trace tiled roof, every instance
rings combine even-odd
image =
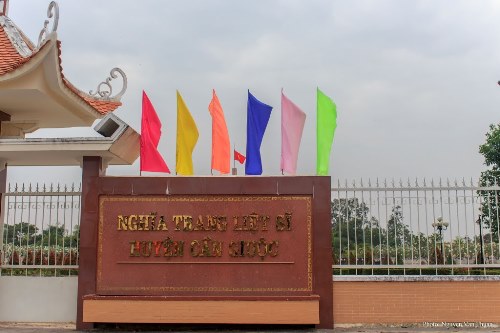
[[[66,79],[63,73],[62,67],[61,50],[61,42],[57,41],[58,54],[59,62],[59,67],[62,78],[64,83],[69,89],[93,108],[98,112],[104,115],[117,109],[123,103],[109,100],[96,99],[86,94],[78,89]]]
[[[0,25],[0,76],[4,75],[17,69],[26,63],[38,53],[34,51],[31,56],[25,58],[21,56],[12,44],[3,28]],[[122,103],[117,101],[98,99],[84,93],[71,84],[64,76],[61,63],[62,63],[61,54],[61,42],[57,41],[59,68],[60,73],[64,83],[72,92],[100,114],[104,115],[117,109]]]
[[[25,58],[20,55],[12,44],[6,33],[0,24],[0,75],[3,75],[12,71],[23,65],[25,63],[29,61],[30,57]]]
[[[117,109],[117,108],[123,104],[120,102],[101,100],[93,98],[79,90],[72,84],[66,79],[62,73],[62,67],[61,69],[61,73],[63,80],[64,84],[75,94],[100,113],[104,115]],[[61,59],[59,63],[61,64]]]

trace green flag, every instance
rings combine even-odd
[[[334,134],[337,124],[336,125],[337,112],[335,103],[327,96],[317,88],[317,175],[328,175],[329,169],[329,163],[331,148],[333,142]]]

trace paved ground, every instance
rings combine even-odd
[[[155,329],[147,330],[131,327],[125,329],[122,327],[109,327],[105,330],[95,330],[92,332],[115,332],[119,331],[136,332],[184,332],[207,333],[225,332],[242,333],[255,333],[259,332],[282,333],[375,333],[406,333],[425,332],[442,333],[463,332],[500,333],[500,327],[491,327],[481,328],[479,324],[463,323],[465,324],[450,324],[436,323],[436,324],[427,325],[432,327],[417,326],[411,327],[340,327],[333,330],[316,330],[308,328],[297,328],[293,327],[284,329],[281,327],[258,327],[260,328],[253,327],[248,329],[244,328],[225,327],[214,327],[209,329],[197,327],[175,327],[161,330]],[[47,324],[43,323],[34,324],[18,323],[4,323],[0,322],[0,332],[25,333],[33,333],[37,332],[44,333],[58,333],[75,332],[75,325],[70,323],[66,324],[54,323]],[[457,325],[463,327],[452,327]]]

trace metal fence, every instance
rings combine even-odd
[[[500,244],[498,240],[500,188],[495,182],[492,186],[482,187],[470,181],[411,181],[376,181],[346,182],[338,182],[332,190],[332,230],[333,240],[334,274],[411,275],[457,275],[500,274]]]
[[[2,207],[3,217],[3,228],[0,228],[0,275],[37,275],[50,276],[73,275],[77,274],[79,254],[79,236],[81,193],[80,186],[41,185],[9,184]]]
[[[500,274],[500,243],[498,237],[500,226],[499,202],[500,188],[497,183],[486,187],[479,186],[471,180],[467,182],[431,181],[397,181],[337,183],[332,189],[332,222],[334,274],[354,274],[457,275]],[[4,224],[0,231],[0,275],[77,275],[78,265],[81,194],[80,186],[15,185],[9,185],[2,207]]]

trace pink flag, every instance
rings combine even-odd
[[[282,136],[281,165],[281,170],[290,174],[296,174],[298,154],[303,130],[306,117],[306,114],[296,105],[285,96],[282,91],[281,106],[281,120],[282,118],[281,127]]]

